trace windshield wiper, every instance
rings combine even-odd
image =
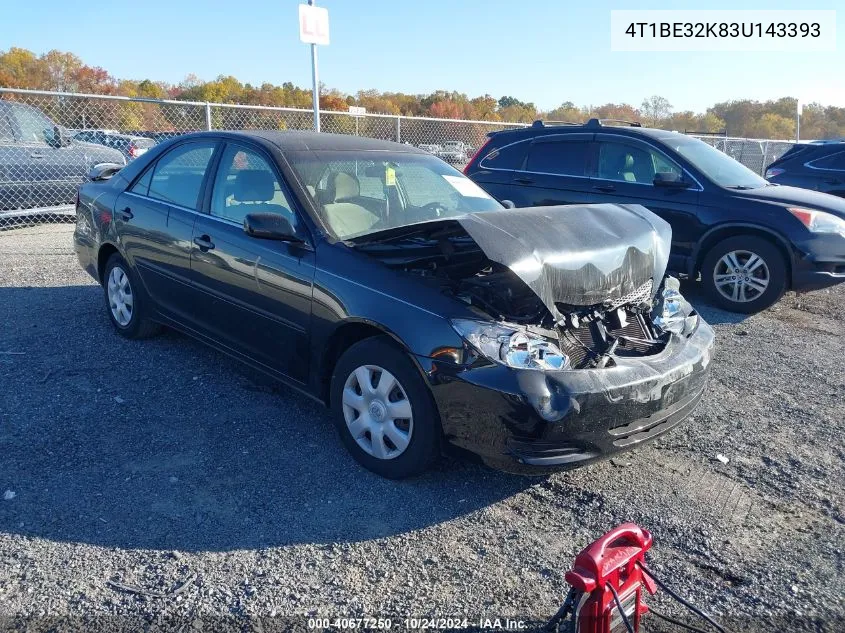
[[[727,186],[726,188],[736,190],[748,190],[755,189],[755,187],[743,185],[735,185],[731,186]]]

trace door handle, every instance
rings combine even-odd
[[[31,159],[32,158],[44,158],[44,155],[40,153],[34,152],[30,154]]]
[[[592,189],[604,192],[612,192],[616,191],[616,187],[613,185],[597,185],[592,187],[594,188]]]
[[[125,221],[131,220],[134,216],[134,215],[129,207],[126,207],[118,212],[121,219]]]
[[[202,252],[206,252],[215,248],[215,244],[211,240],[210,236],[206,235],[202,235],[193,239],[194,244],[198,246]]]
[[[522,177],[518,178],[514,178],[513,182],[520,184],[532,184],[534,183],[534,179],[530,178]]]

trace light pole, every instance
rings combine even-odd
[[[312,79],[312,85],[313,125],[315,131],[320,133],[319,99],[319,80],[317,54],[317,45],[311,42]],[[315,6],[314,0],[308,0],[309,6]]]

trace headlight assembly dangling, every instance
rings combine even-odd
[[[657,296],[652,313],[652,322],[661,330],[679,335],[691,335],[698,326],[699,316],[692,307],[681,294],[679,290],[681,284],[676,277],[667,276],[664,281],[662,290]]]
[[[460,336],[487,358],[493,361],[510,367],[524,369],[556,370],[571,369],[569,358],[554,344],[543,338],[521,329],[510,328],[496,324],[465,319],[455,319],[450,322]]]

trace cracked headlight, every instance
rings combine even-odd
[[[556,345],[543,338],[521,329],[510,328],[496,324],[464,319],[457,319],[450,322],[461,337],[487,358],[493,361],[510,367],[524,369],[558,370],[570,368],[569,359]]]
[[[691,335],[698,326],[699,317],[693,308],[680,293],[680,281],[676,278],[667,275],[664,281],[663,288],[656,298],[653,310],[651,314],[652,322],[661,330],[679,335]]]

